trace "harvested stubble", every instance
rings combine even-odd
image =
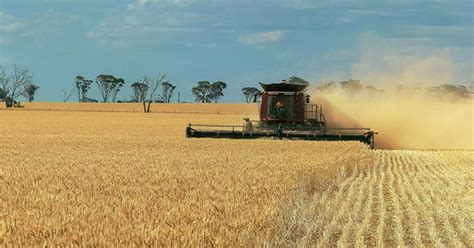
[[[331,246],[358,246],[419,247],[424,246],[433,247],[474,247],[474,153],[470,151],[381,151],[373,152],[376,158],[374,164],[363,170],[354,173],[340,184],[334,185],[323,192],[319,192],[311,196],[300,196],[292,204],[287,206],[287,212],[293,213],[284,215],[279,226],[280,232],[272,238],[271,242],[276,245],[285,246],[311,246],[315,244],[322,247]]]
[[[369,165],[374,155],[361,144],[349,142],[298,142],[294,141],[185,139],[184,129],[188,121],[209,122],[240,123],[244,115],[190,115],[127,113],[12,111],[0,111],[0,135],[3,141],[0,145],[0,245],[30,246],[49,245],[99,245],[214,246],[271,244],[273,235],[280,233],[278,224],[286,204],[296,195],[310,195],[323,190]]]

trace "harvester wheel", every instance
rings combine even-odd
[[[368,133],[366,139],[366,143],[368,144],[369,148],[370,149],[374,149],[375,145],[374,147],[375,139],[375,133],[371,131],[371,132]]]
[[[250,122],[248,118],[246,118],[244,119],[245,123],[244,121],[244,126],[243,131],[246,132],[254,132],[255,130],[254,126],[253,126],[252,122]]]
[[[192,137],[192,129],[189,125],[186,129],[186,132],[185,137],[188,138]]]
[[[283,131],[283,129],[281,123],[279,123],[277,129],[275,130],[276,134],[276,136],[279,138],[277,139],[282,139]]]

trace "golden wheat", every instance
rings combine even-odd
[[[198,103],[179,103],[181,104],[173,103],[169,104],[153,103],[150,109],[151,112],[162,113],[187,113],[191,114],[195,113],[214,114],[254,114],[257,112],[258,108],[257,104],[243,104],[221,103],[217,104],[211,103],[202,104]],[[51,102],[25,102],[21,104],[21,108],[17,108],[14,110],[32,110],[55,111],[82,111],[105,112],[136,112],[138,113],[143,112],[143,107],[142,103],[73,103]],[[6,109],[4,103],[0,102],[0,109]]]
[[[241,123],[243,115],[164,114],[33,111],[0,111],[0,135],[4,141],[0,143],[1,217],[1,245],[31,246],[80,244],[89,245],[216,246],[227,246],[233,244],[261,245],[272,236],[285,202],[300,190],[311,194],[325,188],[327,183],[339,180],[355,168],[364,166],[370,162],[370,153],[363,144],[348,142],[280,142],[272,140],[233,140],[187,139],[183,136],[187,121]]]
[[[473,246],[473,151],[369,151],[363,144],[352,142],[322,142],[261,140],[185,139],[184,130],[188,122],[240,123],[246,115],[129,113],[50,111],[2,111],[0,113],[0,185],[0,246],[54,246],[58,245],[163,246],[301,246],[354,245],[417,246],[424,245]]]

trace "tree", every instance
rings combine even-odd
[[[78,102],[82,102],[83,97],[82,96],[82,89],[81,91],[83,84],[83,83],[85,79],[84,77],[80,76],[76,76],[75,79],[75,85],[77,90],[78,96]]]
[[[68,91],[67,89],[62,89],[63,97],[63,102],[67,102],[75,92],[76,90],[77,89],[73,88],[72,89]]]
[[[143,102],[145,99],[148,88],[148,87],[149,86],[144,83],[138,82],[136,82],[131,85],[131,86],[133,90],[132,101],[135,102]]]
[[[92,80],[88,80],[81,76],[76,76],[75,81],[75,83],[78,95],[78,101],[80,102],[84,102],[84,100],[86,97],[87,92],[90,90],[90,85],[91,85],[93,81]]]
[[[352,97],[364,89],[363,85],[360,84],[360,80],[354,80],[350,79],[347,81],[343,81],[339,82],[343,90],[344,90]]]
[[[39,88],[39,86],[38,85],[30,84],[24,87],[24,96],[29,100],[27,101],[32,102],[36,93]]]
[[[223,91],[227,86],[224,82],[220,81],[217,81],[211,84],[209,81],[199,81],[196,86],[192,88],[192,92],[195,97],[195,102],[209,103],[213,101],[217,102],[220,97],[224,96]]]
[[[104,75],[102,74],[96,77],[96,83],[98,86],[100,90],[102,98],[103,98],[103,102],[108,102],[111,97],[113,102],[116,100],[117,93],[124,84],[125,83],[123,79],[121,78],[117,78],[111,75]]]
[[[438,85],[440,86],[429,87],[427,90],[428,94],[440,100],[453,102],[468,98],[470,95],[469,91],[467,87],[463,85],[455,86],[457,85],[448,84]]]
[[[246,87],[242,88],[242,90],[243,93],[247,103],[256,102],[261,95],[261,91],[258,89],[254,87]]]
[[[120,78],[116,78],[115,85],[115,86],[112,92],[112,102],[116,102],[116,98],[118,93],[120,90],[120,89],[125,83],[124,79]]]
[[[198,102],[204,103],[208,103],[210,102],[211,88],[211,84],[207,81],[198,81],[196,86],[192,88],[192,93],[195,97],[195,101]]]
[[[8,96],[8,91],[7,91],[10,79],[6,74],[3,68],[3,67],[0,66],[0,98],[5,101],[7,101],[6,100]]]
[[[0,65],[0,86],[2,90],[5,95],[5,103],[7,108],[12,107],[14,102],[15,102],[16,98],[25,94],[25,88],[29,85],[33,85],[33,76],[27,68],[23,68],[17,65],[13,65],[13,73],[9,76],[6,75],[2,67]]]
[[[131,85],[134,91],[133,99],[134,98],[134,100],[142,102],[144,111],[146,113],[150,112],[151,103],[156,96],[157,90],[161,85],[165,84],[169,84],[169,80],[166,80],[166,75],[159,74],[156,78],[152,78],[144,76],[142,80]]]
[[[96,77],[96,83],[98,86],[100,90],[102,98],[103,98],[103,102],[107,102],[109,97],[112,92],[113,86],[115,79],[116,78],[111,75],[102,75],[102,74]]]
[[[282,82],[291,84],[300,85],[307,85],[308,87],[309,83],[309,82],[301,78],[294,76],[290,77],[290,78],[286,80],[282,80]]]
[[[335,82],[331,81],[325,83],[320,86],[316,87],[316,90],[321,91],[323,93],[331,94],[332,93],[337,89],[337,86]]]
[[[4,101],[7,95],[7,93],[2,89],[4,88],[0,88],[0,101]]]
[[[376,87],[371,85],[367,85],[365,88],[368,94],[368,100],[370,101],[374,98],[378,91]]]
[[[224,82],[220,81],[217,81],[211,84],[211,92],[209,96],[210,100],[214,100],[216,104],[218,100],[218,99],[224,96],[223,91],[227,86]]]
[[[169,103],[171,99],[173,92],[176,88],[177,87],[168,82],[163,82],[161,86],[162,86],[162,90],[161,99],[164,103]]]

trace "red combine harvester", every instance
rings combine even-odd
[[[209,138],[234,138],[241,139],[264,138],[312,140],[324,140],[331,141],[344,140],[359,141],[365,143],[372,149],[374,148],[374,137],[377,133],[367,128],[331,128],[327,126],[326,120],[322,111],[322,106],[310,103],[310,95],[306,94],[305,90],[310,83],[297,77],[291,77],[290,79],[284,80],[279,83],[266,84],[260,83],[264,91],[261,94],[261,102],[259,106],[260,121],[252,121],[245,117],[243,125],[189,124],[186,130],[186,137]]]

